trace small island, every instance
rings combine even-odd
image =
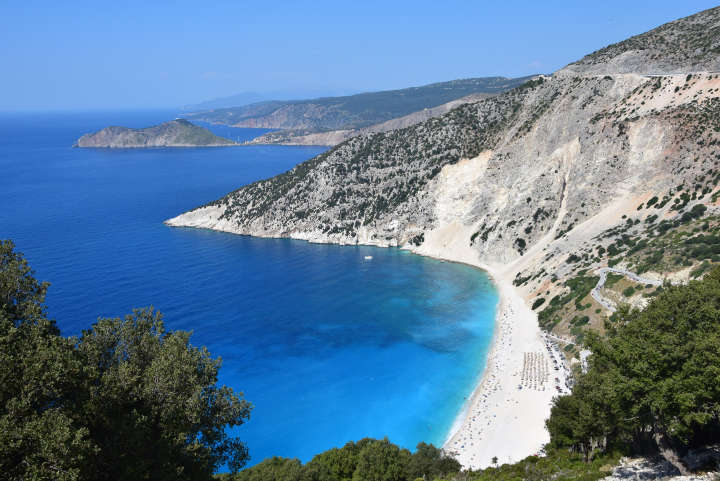
[[[175,119],[158,125],[140,129],[134,129],[118,126],[111,126],[93,133],[86,134],[79,138],[73,147],[92,148],[137,148],[170,147],[226,146],[240,145],[232,141],[215,135],[208,130],[183,119]]]

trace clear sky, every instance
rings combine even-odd
[[[242,1],[180,0],[68,1],[0,0],[0,110],[31,110],[176,107],[190,103],[243,92],[326,92],[332,94],[406,87],[459,78],[499,75],[514,76],[552,72],[592,51],[677,18],[714,6],[716,2],[697,0],[552,1],[474,0],[395,1],[389,0]]]

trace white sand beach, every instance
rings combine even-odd
[[[482,377],[471,396],[456,419],[443,448],[454,455],[465,468],[479,469],[491,466],[493,457],[497,457],[499,464],[517,461],[540,451],[549,440],[549,434],[545,428],[545,420],[549,417],[553,397],[558,395],[557,384],[567,392],[565,367],[558,352],[549,350],[535,314],[511,282],[517,266],[488,266],[479,261],[478,256],[465,241],[471,234],[468,228],[455,223],[427,234],[425,245],[413,250],[419,254],[468,264],[489,272],[499,292],[500,300],[498,307],[493,342]],[[542,249],[542,242],[532,251]]]
[[[453,430],[444,445],[445,450],[453,454],[465,468],[481,469],[491,465],[493,457],[497,457],[498,464],[513,462],[540,451],[549,438],[543,422],[549,415],[553,397],[558,394],[556,384],[565,389],[565,374],[563,365],[559,362],[556,371],[553,356],[559,361],[559,355],[549,352],[546,345],[546,341],[538,326],[536,316],[510,284],[502,280],[496,280],[500,293],[500,300],[493,343],[482,379],[454,425]]]

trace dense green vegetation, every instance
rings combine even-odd
[[[38,282],[24,258],[15,251],[11,241],[0,241],[0,478],[16,480],[206,480],[220,466],[226,464],[232,469],[242,468],[249,455],[242,441],[228,436],[226,427],[241,425],[249,417],[251,405],[225,386],[216,386],[220,360],[211,358],[206,349],[191,346],[189,332],[166,332],[160,314],[150,309],[137,310],[123,319],[101,319],[78,337],[62,337],[54,321],[47,318],[44,300],[48,284]]]
[[[433,480],[440,481],[461,480],[465,481],[516,480],[539,481],[548,479],[593,481],[608,475],[620,456],[616,453],[601,454],[588,461],[580,454],[563,449],[552,451],[547,457],[530,456],[516,463],[499,465],[479,471],[461,471],[459,463],[431,445],[419,443],[415,454],[398,447],[386,440],[364,439],[357,442],[351,442],[340,448],[334,448],[317,455],[304,466],[299,460],[275,457],[265,460],[257,465],[235,474],[221,474],[216,477],[221,481],[398,481]]]
[[[563,449],[550,451],[546,457],[530,456],[516,463],[502,465],[475,472],[463,473],[454,477],[445,477],[443,481],[459,480],[466,481],[545,481],[549,480],[562,481],[594,481],[609,475],[612,469],[617,463],[620,457],[618,453],[599,454],[592,459],[586,461],[582,455]]]
[[[367,438],[356,442],[350,442],[341,448],[334,448],[319,454],[303,466],[298,460],[274,457],[236,474],[224,474],[217,477],[224,481],[411,481],[417,479],[433,479],[458,473],[461,465],[452,458],[445,455],[443,451],[425,443],[418,444],[416,451],[412,453],[391,443],[387,439],[379,440]]]
[[[608,247],[609,265],[614,265],[624,260],[633,271],[642,274],[649,271],[662,272],[674,272],[688,267],[720,262],[720,224],[716,216],[703,216],[706,210],[704,204],[696,204],[692,209],[673,219],[666,219],[656,223],[657,216],[649,216],[636,228],[639,232],[628,234],[622,233]]]
[[[563,313],[572,301],[577,311],[582,311],[590,307],[580,301],[586,298],[591,291],[597,284],[599,276],[586,276],[582,274],[567,280],[564,284],[569,288],[569,292],[563,295],[557,295],[552,298],[547,306],[539,313],[538,317],[540,325],[546,330],[550,330],[561,321]],[[578,318],[578,322],[584,321]]]
[[[571,396],[558,397],[547,425],[551,435],[551,449],[567,448],[582,453],[589,459],[594,453],[614,449],[632,449],[638,451],[657,449],[670,461],[682,468],[678,455],[686,449],[720,438],[720,385],[717,381],[720,373],[720,267],[709,273],[702,281],[692,281],[688,286],[668,286],[642,311],[622,307],[607,323],[605,337],[590,331],[584,340],[592,352],[587,373],[578,377]]]
[[[546,457],[530,456],[516,463],[499,465],[479,471],[460,471],[460,465],[453,459],[443,455],[442,451],[428,444],[420,443],[415,453],[399,448],[386,440],[364,439],[357,442],[351,442],[340,448],[334,448],[318,455],[305,465],[296,459],[274,457],[236,474],[221,474],[216,477],[222,481],[399,481],[432,480],[441,481],[460,480],[464,481],[517,480],[537,481],[551,479],[560,481],[569,480],[593,481],[608,475],[611,469],[617,462],[619,455],[614,453],[599,455],[587,463],[582,455],[564,449],[553,451]]]

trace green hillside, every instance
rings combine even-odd
[[[526,77],[511,79],[503,77],[488,77],[457,80],[404,89],[365,93],[340,97],[329,97],[306,100],[260,102],[245,106],[206,111],[189,114],[188,118],[215,123],[240,126],[287,129],[302,129],[317,131],[356,128],[372,125],[446,103],[473,94],[494,94],[501,93],[520,85],[532,77]]]

